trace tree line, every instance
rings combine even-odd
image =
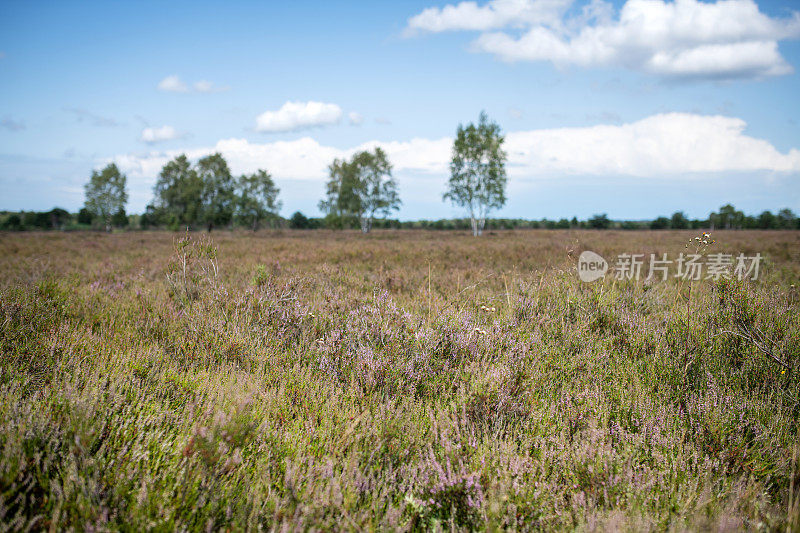
[[[146,208],[141,221],[143,227],[193,228],[204,227],[209,231],[235,225],[257,229],[264,223],[273,224],[278,220],[281,203],[278,199],[279,190],[269,172],[262,169],[234,178],[224,157],[219,152],[199,159],[193,166],[185,155],[178,156],[163,166],[154,188],[154,199]]]
[[[612,220],[603,214],[593,216],[587,219],[570,218],[552,219],[490,218],[485,221],[485,230],[535,229],[585,229],[650,230],[691,229],[709,230],[726,229],[779,230],[800,229],[800,218],[791,209],[785,208],[776,213],[764,211],[758,215],[744,215],[734,218],[720,217],[719,211],[711,213],[708,218],[690,219],[680,211],[669,217],[662,216],[651,220]],[[0,211],[0,230],[11,231],[59,230],[66,231],[75,230],[104,229],[94,222],[92,216],[83,209],[73,214],[59,207],[45,212],[18,212]],[[472,231],[472,221],[468,218],[402,221],[396,219],[383,218],[373,220],[372,229],[414,230],[415,229]],[[270,222],[269,227],[287,229],[357,229],[361,226],[356,219],[348,221],[327,217],[309,217],[298,211],[287,218],[278,216]],[[131,230],[155,229],[163,227],[146,223],[144,215],[130,214],[123,217],[115,216],[112,222],[112,227]]]
[[[402,205],[398,185],[392,174],[393,167],[385,151],[379,147],[355,153],[350,158],[336,159],[329,165],[324,195],[318,206],[324,217],[310,218],[297,211],[287,220],[278,215],[283,204],[278,198],[280,191],[269,172],[264,169],[234,177],[222,153],[215,153],[201,158],[194,164],[184,155],[177,156],[162,167],[153,190],[153,199],[142,215],[127,215],[125,209],[128,199],[127,178],[114,163],[92,173],[85,187],[85,205],[76,215],[59,208],[46,212],[0,213],[0,230],[97,228],[109,231],[116,227],[181,229],[185,228],[213,230],[219,228],[247,227],[254,231],[264,226],[306,229],[322,227],[336,229],[359,227],[365,234],[375,227],[385,228],[468,229],[477,237],[486,229],[540,228],[555,229],[583,228],[594,229],[800,229],[798,219],[790,209],[784,209],[775,214],[767,210],[756,216],[749,216],[727,204],[704,220],[691,220],[681,212],[647,221],[612,221],[603,213],[579,222],[578,218],[554,220],[490,219],[489,214],[505,205],[507,179],[505,167],[507,155],[503,149],[504,137],[499,126],[482,112],[477,123],[458,126],[452,149],[449,180],[442,199],[464,209],[466,219],[402,222],[387,218]]]

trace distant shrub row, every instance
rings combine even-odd
[[[665,229],[800,229],[800,219],[789,209],[782,209],[776,215],[767,210],[756,216],[746,215],[727,204],[704,219],[689,219],[681,212],[677,212],[670,217],[659,217],[653,220],[633,221],[613,221],[604,214],[596,215],[586,220],[568,219],[550,220],[546,219],[536,220],[495,218],[486,220],[486,230],[519,229],[620,229],[624,230]],[[45,212],[0,212],[0,230],[11,231],[50,230],[76,230],[103,229],[85,208],[74,214],[58,207]],[[358,229],[361,223],[357,217],[339,217],[331,215],[323,218],[307,217],[299,211],[287,219],[276,215],[266,219],[264,225],[273,228],[302,229]],[[471,230],[470,218],[452,219],[402,221],[391,219],[377,219],[372,223],[375,229]],[[112,219],[112,226],[131,230],[154,229],[182,229],[175,224],[160,224],[145,215],[128,215],[121,210]],[[227,227],[232,228],[241,225],[233,223]],[[250,227],[246,223],[241,227]],[[202,229],[200,225],[194,229]]]

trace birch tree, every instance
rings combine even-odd
[[[116,165],[112,163],[99,172],[93,171],[90,179],[85,188],[85,208],[97,219],[101,220],[105,227],[106,231],[111,231],[113,216],[123,210],[128,199],[126,188],[126,175],[121,173]]]
[[[503,206],[506,202],[505,189],[507,181],[505,166],[507,155],[502,148],[504,138],[497,123],[490,122],[486,114],[482,111],[477,125],[470,123],[465,127],[459,125],[454,142],[450,166],[451,176],[448,183],[448,189],[442,198],[468,211],[474,236],[482,235],[486,219],[490,212]]]
[[[371,229],[374,218],[387,216],[391,211],[399,209],[400,203],[397,182],[392,176],[392,166],[386,153],[378,146],[373,152],[363,151],[355,154],[349,161],[337,159],[329,166],[329,179],[326,185],[326,198],[318,204],[321,210],[338,221],[354,218],[358,219],[363,233],[368,233]]]

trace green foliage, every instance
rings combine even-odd
[[[128,199],[126,188],[127,177],[122,174],[114,163],[109,163],[101,172],[93,171],[90,180],[85,187],[85,207],[92,215],[94,219],[99,220],[105,227],[109,232],[113,224],[114,215],[120,211],[123,211]]]
[[[486,219],[485,228],[492,230],[527,229],[570,229],[583,228],[636,230],[668,228],[678,230],[688,229],[705,230],[718,221],[714,212],[709,219],[689,219],[681,212],[676,212],[670,218],[660,217],[652,221],[611,221],[606,215],[604,220],[596,217],[589,220],[568,219],[550,220],[509,219],[503,218]],[[59,229],[66,230],[83,229],[92,222],[92,214],[84,208],[75,216],[62,209],[56,208],[47,212],[0,212],[0,230],[15,231],[40,229],[45,230]],[[270,203],[270,197],[266,196],[258,210],[266,215],[260,220],[274,227],[309,228],[349,229],[356,228],[365,220],[351,213],[331,212],[323,218],[298,218],[299,211],[294,214],[296,224],[281,218],[267,208],[271,205],[279,209],[281,202],[274,198],[274,204]],[[182,216],[183,208],[167,209],[150,204],[142,215],[128,215],[126,219],[118,212],[114,224],[135,229],[147,229],[165,226],[172,229],[195,227],[203,223],[199,220],[190,221],[191,216]],[[449,219],[404,221],[385,218],[374,220],[369,224],[369,228],[396,229],[466,230],[472,228],[472,221],[468,219]],[[735,227],[730,229],[798,229],[800,221],[790,209],[786,208],[777,216],[766,210],[756,217],[745,215],[741,216],[741,228]],[[240,209],[242,196],[237,193],[237,209],[233,221],[237,225],[253,227],[255,208],[247,215]],[[202,213],[202,203],[199,199],[196,208],[188,210],[197,213]],[[249,177],[259,182],[262,170]],[[256,205],[249,200],[246,204]]]
[[[777,227],[777,220],[775,216],[768,210],[761,213],[758,218],[758,227],[761,229],[771,229]]]
[[[252,281],[254,286],[259,287],[266,285],[270,279],[270,274],[268,271],[266,266],[262,264],[258,264],[256,268]]]
[[[719,212],[712,212],[709,216],[709,220],[712,229],[718,228],[721,229],[741,229],[744,221],[744,214],[740,211],[736,210],[731,204],[726,204],[720,208]]]
[[[372,227],[373,219],[378,216],[386,217],[393,210],[399,209],[400,201],[396,182],[392,176],[392,167],[386,154],[380,147],[376,147],[374,152],[364,151],[354,154],[350,161],[335,159],[329,167],[329,179],[326,185],[326,198],[319,203],[319,208],[330,217],[328,227],[345,226],[347,219],[358,219],[363,233],[368,233]]]
[[[202,184],[202,219],[209,231],[216,227],[225,226],[231,223],[237,205],[236,190],[236,182],[232,176],[226,161],[219,152],[200,159],[197,164],[197,174]],[[257,199],[255,195],[247,200]],[[248,200],[248,208],[253,206]]]
[[[140,222],[143,228],[165,226],[171,229],[204,227],[210,231],[220,227],[230,227],[234,222],[256,230],[265,219],[277,219],[281,204],[277,198],[279,191],[269,173],[263,170],[234,179],[222,154],[216,153],[202,158],[193,166],[185,155],[178,156],[163,167],[154,189],[154,201],[146,209]]]
[[[69,212],[64,209],[58,208],[57,207],[48,212],[50,218],[50,222],[49,226],[53,229],[62,229],[66,225],[70,223],[72,219],[72,217]]]
[[[642,223],[640,223],[632,221],[624,221],[620,223],[620,229],[627,230],[637,230],[644,229]]]
[[[556,228],[559,229],[569,229],[570,227],[570,222],[568,219],[562,218],[556,224]]]
[[[690,228],[690,222],[682,211],[678,211],[673,214],[671,218],[669,223],[669,227],[673,229],[677,229],[681,230]]]
[[[780,229],[798,229],[798,219],[794,213],[788,208],[783,208],[777,215],[777,227]]]
[[[507,155],[502,148],[504,138],[497,123],[490,122],[485,112],[481,112],[477,126],[471,123],[464,127],[460,124],[457,129],[450,166],[451,175],[448,184],[448,190],[443,194],[443,199],[467,210],[472,221],[473,235],[477,236],[482,233],[488,213],[505,205],[506,200],[505,189],[507,180],[505,166]]]
[[[78,224],[82,224],[89,225],[92,223],[92,214],[85,206],[78,211],[77,220]]]
[[[0,212],[0,230],[14,231],[31,230],[61,230],[68,229],[72,223],[73,217],[70,213],[63,209],[57,207],[47,212],[22,212],[18,213]]]
[[[248,410],[248,403],[243,403],[231,414],[223,412],[218,413],[210,423],[198,426],[183,452],[186,456],[196,458],[208,471],[208,476],[223,476],[230,473],[243,462],[242,451],[252,442],[257,425]]]
[[[611,226],[611,222],[605,213],[595,215],[588,220],[588,227],[592,229],[607,229]]]
[[[281,208],[281,202],[277,199],[279,191],[270,174],[264,170],[259,170],[255,173],[241,176],[238,182],[237,219],[244,224],[250,225],[254,231],[258,228],[260,222],[269,217],[276,218]]]
[[[127,227],[129,224],[129,220],[127,215],[124,209],[120,209],[120,210],[116,212],[112,218],[112,225],[116,227]]]
[[[360,204],[362,231],[367,233],[371,228],[373,218],[380,216],[385,218],[393,210],[398,210],[401,203],[397,189],[397,184],[392,175],[392,167],[386,154],[380,147],[376,147],[374,152],[363,151],[354,155],[351,164],[355,166],[358,178],[355,191]]]
[[[4,219],[1,225],[0,224],[0,229],[10,231],[18,231],[24,229],[24,226],[22,222],[22,219],[18,213],[12,213]]]
[[[661,230],[670,228],[670,219],[663,217],[659,217],[650,223],[650,229],[657,230]]]
[[[182,154],[165,164],[154,187],[154,201],[147,209],[148,225],[164,225],[172,229],[183,228],[194,225],[201,221],[204,213],[203,196],[204,185],[196,170],[191,165],[187,157]]]
[[[310,225],[309,219],[300,211],[296,211],[289,219],[289,224],[290,228],[295,229],[309,229]]]

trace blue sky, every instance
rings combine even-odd
[[[127,174],[130,193],[129,212],[141,212],[149,200],[156,175],[165,161],[181,151],[195,158],[220,149],[237,173],[267,168],[281,187],[284,217],[297,210],[316,216],[328,161],[365,147],[383,144],[394,163],[404,205],[397,216],[406,219],[460,216],[461,211],[440,201],[447,179],[449,144],[458,123],[475,120],[482,109],[504,129],[509,157],[509,202],[496,216],[535,218],[585,217],[605,211],[613,218],[647,218],[680,210],[699,218],[727,201],[751,213],[788,207],[800,212],[800,19],[795,2],[736,0],[726,2],[670,1],[498,0],[474,3],[425,2],[130,2],[0,2],[0,209],[78,209],[83,203],[82,187],[93,169],[115,160]]]

